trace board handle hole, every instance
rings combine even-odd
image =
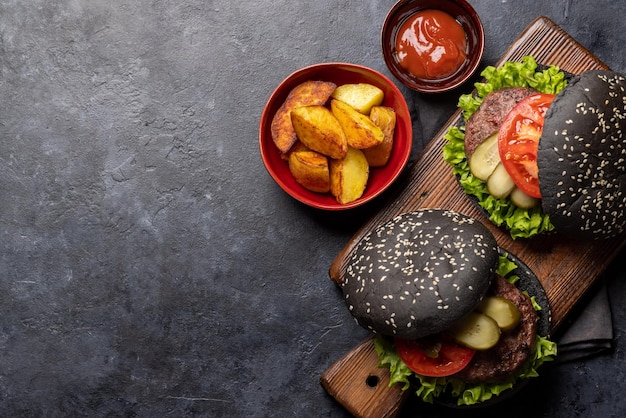
[[[379,385],[379,377],[375,375],[371,375],[366,378],[366,383],[369,387],[374,388]]]

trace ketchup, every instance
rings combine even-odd
[[[400,26],[396,40],[396,57],[400,65],[419,79],[435,80],[445,78],[455,73],[461,66],[466,59],[467,40],[465,32],[459,23],[450,15],[440,10],[426,9],[411,16]]]

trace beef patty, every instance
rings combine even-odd
[[[488,294],[503,297],[513,302],[518,308],[520,312],[520,322],[514,329],[502,332],[500,339],[496,345],[490,349],[483,351],[477,351],[470,364],[454,376],[468,383],[482,382],[493,383],[501,382],[520,369],[526,361],[534,352],[538,318],[531,301],[530,297],[521,292],[515,285],[511,284],[499,275],[492,283]]]
[[[491,134],[499,130],[503,120],[512,108],[520,101],[524,98],[533,94],[537,93],[535,90],[523,87],[513,87],[497,90],[490,93],[484,98],[482,103],[466,123],[465,130],[465,152],[469,159],[478,145]]]

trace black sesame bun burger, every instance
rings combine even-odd
[[[536,277],[520,262],[502,252],[490,231],[475,219],[453,211],[441,210],[420,210],[400,215],[375,229],[358,243],[348,264],[341,287],[348,307],[358,324],[378,334],[375,343],[381,366],[390,368],[391,384],[402,383],[405,389],[414,386],[418,396],[429,403],[435,401],[457,405],[480,404],[515,386],[520,381],[535,375],[537,367],[556,353],[556,345],[547,339],[550,317],[547,299]]]
[[[484,71],[486,83],[477,83],[477,94],[461,96],[459,103],[464,112],[464,124],[450,128],[447,134],[448,143],[444,147],[444,159],[451,164],[465,192],[473,197],[496,225],[506,227],[514,238],[527,238],[551,231],[576,238],[591,239],[611,238],[626,231],[626,166],[624,158],[626,148],[626,76],[615,72],[600,70],[588,71],[578,76],[567,74],[552,66],[541,71],[532,57],[525,57],[522,63],[508,63],[497,69],[490,67]]]
[[[546,112],[542,136],[538,144],[537,163],[543,211],[550,214],[551,221],[558,233],[587,238],[607,238],[623,233],[626,228],[626,76],[611,71],[589,71],[573,79],[567,88],[557,95]]]

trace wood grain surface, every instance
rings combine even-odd
[[[412,391],[408,390],[402,390],[402,385],[389,386],[390,380],[389,369],[377,367],[379,359],[375,350],[372,336],[364,341],[335,363],[324,373],[320,381],[325,390],[342,404],[354,417],[367,418],[390,418],[395,417]]]
[[[592,241],[571,240],[555,235],[513,240],[506,230],[495,227],[464,193],[454,177],[451,167],[443,161],[441,149],[445,143],[444,136],[448,128],[460,120],[462,112],[456,111],[448,122],[431,141],[409,171],[400,192],[396,195],[355,234],[334,260],[329,271],[330,278],[340,284],[348,260],[354,247],[362,237],[379,225],[402,213],[421,208],[439,208],[455,210],[477,218],[490,228],[501,247],[515,255],[529,266],[544,286],[551,306],[553,319],[552,330],[557,329],[568,313],[598,278],[624,245],[626,236],[621,236],[610,240]],[[554,65],[574,74],[593,69],[607,69],[609,68],[547,17],[537,17],[501,57],[496,66],[508,61],[519,61],[523,56],[533,55],[539,64]]]

